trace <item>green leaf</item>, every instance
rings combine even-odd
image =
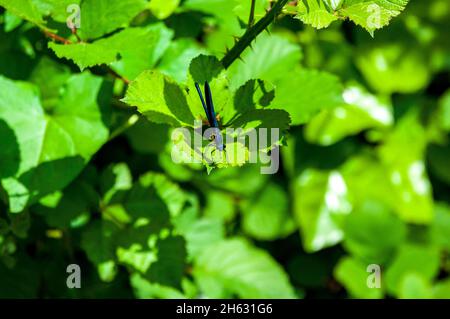
[[[319,72],[315,70],[299,69],[292,70],[289,77],[283,77],[277,84],[275,98],[271,104],[271,107],[286,110],[291,116],[293,125],[299,125],[308,122],[315,114],[324,109],[331,109],[343,105],[343,88],[338,78],[330,74],[323,72]]]
[[[348,86],[343,93],[344,104],[332,110],[324,110],[314,117],[308,124],[305,131],[305,139],[311,143],[315,143],[326,146],[333,144],[349,135],[354,135],[364,130],[377,128],[382,129],[392,125],[393,121],[392,106],[388,103],[372,95],[359,86]]]
[[[81,70],[97,65],[105,64],[109,65],[121,75],[127,78],[132,79],[139,75],[142,71],[152,68],[161,57],[169,45],[173,33],[162,24],[155,24],[147,27],[139,28],[128,28],[109,37],[90,43],[58,44],[50,42],[49,46],[59,58],[64,58],[72,60],[78,65]]]
[[[190,64],[189,70],[192,77],[194,81],[203,84],[206,82],[211,82],[213,78],[217,77],[223,67],[217,57],[204,55],[202,54],[192,60]]]
[[[174,126],[184,125],[193,126],[194,122],[194,116],[190,107],[190,102],[191,98],[188,94],[185,89],[181,87],[170,78],[156,71],[145,71],[138,76],[130,85],[123,101],[128,104],[137,107],[139,112],[145,116],[150,121],[161,124],[168,124]],[[194,114],[203,114],[199,105]]]
[[[438,110],[440,125],[443,130],[450,131],[450,90],[447,90],[441,98],[440,97],[439,104],[439,112]]]
[[[405,275],[402,280],[400,284],[399,293],[399,298],[406,299],[427,299],[432,297],[432,288],[430,282],[424,278],[420,274],[414,273],[410,273]]]
[[[41,27],[44,27],[45,23],[43,19],[42,13],[41,13],[36,5],[36,1],[32,0],[17,0],[13,1],[7,0],[0,0],[0,6],[4,8],[20,18],[27,20]]]
[[[208,189],[206,192],[206,205],[204,209],[204,215],[207,217],[224,220],[224,221],[228,221],[232,220],[235,216],[236,211],[235,206],[235,201],[233,197],[225,192],[217,191],[212,191]]]
[[[241,208],[243,217],[242,224],[243,230],[249,235],[259,240],[273,240],[287,236],[296,228],[292,217],[289,211],[287,195],[281,187],[275,184],[270,184],[253,198],[242,203]]]
[[[164,201],[170,212],[171,216],[175,216],[179,215],[184,208],[187,203],[189,202],[194,205],[196,204],[191,202],[193,201],[180,186],[172,181],[166,175],[159,173],[153,172],[149,172],[143,175],[142,175],[139,181],[142,186],[147,187],[153,186],[156,190],[160,198]]]
[[[71,5],[79,5],[82,0],[32,0],[38,8],[41,13],[45,16],[51,16],[52,19],[58,22],[66,23],[67,18],[71,15],[74,11],[67,12]]]
[[[40,96],[43,108],[47,110],[50,110],[57,106],[60,99],[64,83],[67,81],[70,76],[70,72],[69,68],[45,56],[44,56],[33,70],[30,77],[30,81],[38,86],[40,90]]]
[[[122,191],[129,190],[132,186],[132,177],[129,167],[124,163],[117,163],[119,164],[110,165],[102,174],[100,178],[100,184],[101,190],[104,195],[103,200],[105,204],[109,203],[113,196]]]
[[[96,221],[89,226],[87,230],[84,231],[81,241],[81,247],[86,253],[90,261],[96,265],[101,279],[108,282],[114,280],[117,270],[115,263],[115,235],[117,234],[118,228],[111,223],[106,221]]]
[[[145,119],[146,118],[141,117],[131,128],[126,131],[126,135],[131,145],[135,151],[142,153],[153,153],[158,154],[163,152],[167,143],[169,140],[169,127],[168,125],[152,123]]]
[[[435,217],[432,224],[430,228],[431,239],[433,243],[444,249],[450,249],[450,208],[447,204],[441,203],[436,203],[435,208]]]
[[[237,295],[241,298],[294,298],[295,296],[287,276],[279,265],[264,251],[251,246],[249,243],[241,239],[229,239],[210,246],[198,257],[195,264],[194,273],[196,280],[207,280],[215,282],[215,284],[224,287],[229,293]],[[202,291],[209,297],[218,297],[209,293],[212,291]]]
[[[157,241],[157,252],[156,256],[157,260],[151,266],[146,275],[146,276],[151,282],[155,282],[164,285],[174,287],[180,289],[181,287],[181,282],[186,266],[186,256],[187,254],[185,246],[185,240],[179,236],[171,236]]]
[[[378,299],[383,297],[383,291],[379,288],[369,288],[368,283],[369,276],[374,275],[370,272],[367,272],[367,268],[368,264],[366,264],[356,259],[349,257],[345,257],[340,260],[334,271],[334,275],[337,280],[344,285],[347,291],[353,298],[372,299]]]
[[[330,9],[325,1],[319,0],[300,0],[297,5],[298,13],[298,17],[303,23],[312,25],[314,28],[320,29],[328,27],[332,22],[337,20],[338,16],[334,15]]]
[[[29,299],[38,297],[39,281],[40,283],[39,272],[30,270],[29,266],[34,268],[38,266],[34,260],[28,257],[26,258],[22,258],[21,262],[17,263],[14,268],[10,269],[1,262],[0,263],[0,278],[2,278],[2,284],[0,287],[0,298],[10,299],[13,298],[18,298]]]
[[[77,176],[88,159],[107,141],[109,133],[105,122],[108,118],[108,110],[103,103],[108,94],[102,88],[102,80],[87,73],[72,76],[67,80],[65,89],[58,104],[48,114],[43,110],[36,88],[27,84],[12,81],[5,78],[0,78],[0,117],[13,132],[14,139],[1,139],[2,143],[12,143],[18,146],[5,145],[0,148],[0,152],[6,151],[7,154],[16,149],[20,150],[18,154],[8,155],[21,160],[20,164],[8,178],[2,180],[2,185],[9,195],[10,207],[11,212],[21,212],[27,204],[39,197],[48,194],[65,186]]]
[[[339,14],[350,19],[356,24],[361,26],[367,30],[372,36],[374,31],[388,25],[391,19],[399,15],[405,8],[409,1],[410,0],[388,0],[390,1],[382,0],[344,0],[342,7],[338,10]]]
[[[281,145],[281,141],[284,137],[284,135],[288,129],[291,120],[289,115],[290,114],[283,110],[273,109],[257,109],[246,112],[230,123],[230,126],[237,129],[241,128],[243,130],[243,134],[248,131],[254,129],[259,134],[258,139],[258,143],[266,143],[264,144],[259,144],[258,150],[271,149],[277,145]],[[267,138],[264,142],[260,129],[267,129]],[[272,129],[278,129],[278,137],[272,135]],[[267,145],[267,148],[261,148],[260,145]],[[250,150],[251,153],[254,150]]]
[[[377,91],[384,94],[399,93],[414,93],[426,87],[430,78],[430,69],[428,66],[427,58],[421,51],[410,45],[403,45],[400,43],[387,43],[383,42],[364,47],[357,51],[355,63],[370,86]]]
[[[384,166],[389,175],[396,198],[395,202],[396,210],[402,219],[408,222],[423,224],[429,223],[432,219],[433,215],[433,203],[430,183],[425,169],[424,154],[427,141],[425,132],[419,121],[418,114],[414,111],[405,115],[385,140],[385,142],[378,150],[379,155]]]
[[[314,252],[338,243],[344,238],[343,225],[343,219],[352,211],[352,205],[349,201],[349,196],[347,186],[341,174],[337,171],[325,172],[309,169],[303,172],[296,180],[293,185],[294,207],[295,216],[301,231],[303,243],[305,250],[309,252]]]
[[[325,0],[303,0],[298,2],[297,8],[298,10],[298,17],[303,23],[312,25],[314,27],[319,29],[328,27],[333,22],[339,19],[344,19],[348,18],[356,24],[364,28],[372,35],[374,31],[388,25],[391,19],[399,15],[405,8],[410,0],[393,0],[389,1],[383,0],[339,0],[335,1]]]
[[[430,144],[427,149],[427,159],[432,175],[436,177],[445,183],[450,184],[450,168],[448,165],[448,159],[450,156],[450,144],[443,146],[434,144]]]
[[[397,247],[400,246],[406,237],[406,226],[384,206],[377,202],[367,201],[360,208],[356,207],[352,213],[348,217],[345,222],[344,231],[345,232],[344,247],[354,256],[370,264],[383,264],[393,257]],[[384,232],[384,236],[379,235]]]
[[[210,245],[217,243],[223,239],[225,234],[225,230],[221,220],[220,219],[206,218],[202,218],[200,219],[196,211],[190,211],[183,213],[175,222],[175,226],[178,232],[184,237],[186,241],[188,254],[191,259],[195,258]]]
[[[197,43],[189,39],[179,39],[172,42],[164,54],[160,62],[157,67],[162,73],[174,79],[179,83],[186,83],[188,78],[188,71],[189,65],[192,59],[205,52]]]
[[[398,254],[388,269],[385,276],[385,280],[388,292],[393,295],[397,295],[400,294],[402,287],[402,282],[408,275],[416,273],[426,280],[431,280],[438,274],[440,258],[439,252],[436,248],[424,246],[412,245],[403,245],[400,249]]]
[[[433,288],[433,298],[438,299],[446,299],[450,298],[450,279],[446,279],[437,283]]]
[[[80,14],[81,18],[81,23],[80,34],[85,39],[95,39],[118,29],[129,25],[133,18],[146,8],[147,4],[145,0],[84,0],[81,5],[81,10]]]
[[[168,18],[178,7],[180,3],[180,0],[152,0],[149,5],[149,8],[156,17],[161,20],[164,19]]]
[[[137,298],[146,299],[150,298],[173,299],[181,299],[186,298],[181,292],[174,288],[161,285],[156,283],[152,283],[144,278],[143,276],[137,273],[133,273],[130,277],[130,283],[134,291]]]
[[[39,204],[33,206],[32,211],[42,215],[49,226],[62,229],[71,227],[74,228],[78,227],[86,223],[90,217],[90,210],[96,203],[98,199],[92,187],[86,182],[86,181],[78,180],[65,188],[63,192],[58,191],[45,197],[40,200]]]
[[[260,79],[274,82],[283,78],[286,73],[299,64],[302,54],[299,46],[295,44],[283,37],[276,35],[261,34],[254,42],[251,48],[246,49],[243,53],[240,60],[233,63],[228,72],[231,80],[231,89],[236,89],[250,80],[255,79]]]
[[[21,18],[15,15],[9,11],[6,11],[4,14],[4,28],[5,32],[10,32],[12,31],[21,25],[23,21]]]

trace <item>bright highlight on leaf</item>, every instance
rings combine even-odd
[[[298,18],[303,22],[319,29],[328,27],[333,22],[340,19],[348,19],[367,30],[372,36],[375,30],[380,29],[389,24],[390,20],[400,14],[405,8],[410,0],[394,0],[390,1],[380,0],[343,0],[339,1],[323,0],[302,0],[298,2]]]

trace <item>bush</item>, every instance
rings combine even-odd
[[[450,4],[445,0],[373,0],[277,0],[171,0],[0,0],[0,297],[9,298],[304,298],[450,298],[450,205],[449,137],[450,121],[450,43],[448,39]],[[211,126],[213,136],[200,135]]]

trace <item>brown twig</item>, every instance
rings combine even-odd
[[[56,41],[60,42],[64,44],[69,44],[73,43],[69,40],[58,35],[47,30],[43,30],[44,34],[48,37]]]
[[[78,34],[77,31],[77,27],[76,29],[75,27],[71,29],[73,35],[77,38],[78,42],[82,42],[82,40]]]
[[[109,67],[106,66],[106,71],[114,77],[122,81],[126,84],[129,85],[131,81],[124,77],[120,75],[115,71]]]

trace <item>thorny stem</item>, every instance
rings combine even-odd
[[[284,6],[289,0],[278,0],[273,6],[266,14],[263,18],[262,18],[254,25],[249,28],[240,39],[232,48],[223,58],[221,62],[224,68],[227,69],[235,60],[239,58],[242,53],[262,31],[266,29],[275,19],[281,11]]]
[[[47,30],[43,30],[43,33],[48,37],[58,42],[60,42],[66,45],[69,44],[73,44],[73,42],[56,34],[51,32]],[[122,81],[126,84],[129,84],[130,82],[131,81],[123,77],[116,72],[112,69],[108,67],[106,67],[106,71],[114,77]],[[77,37],[78,40],[79,38],[78,36],[75,32],[75,34]]]

